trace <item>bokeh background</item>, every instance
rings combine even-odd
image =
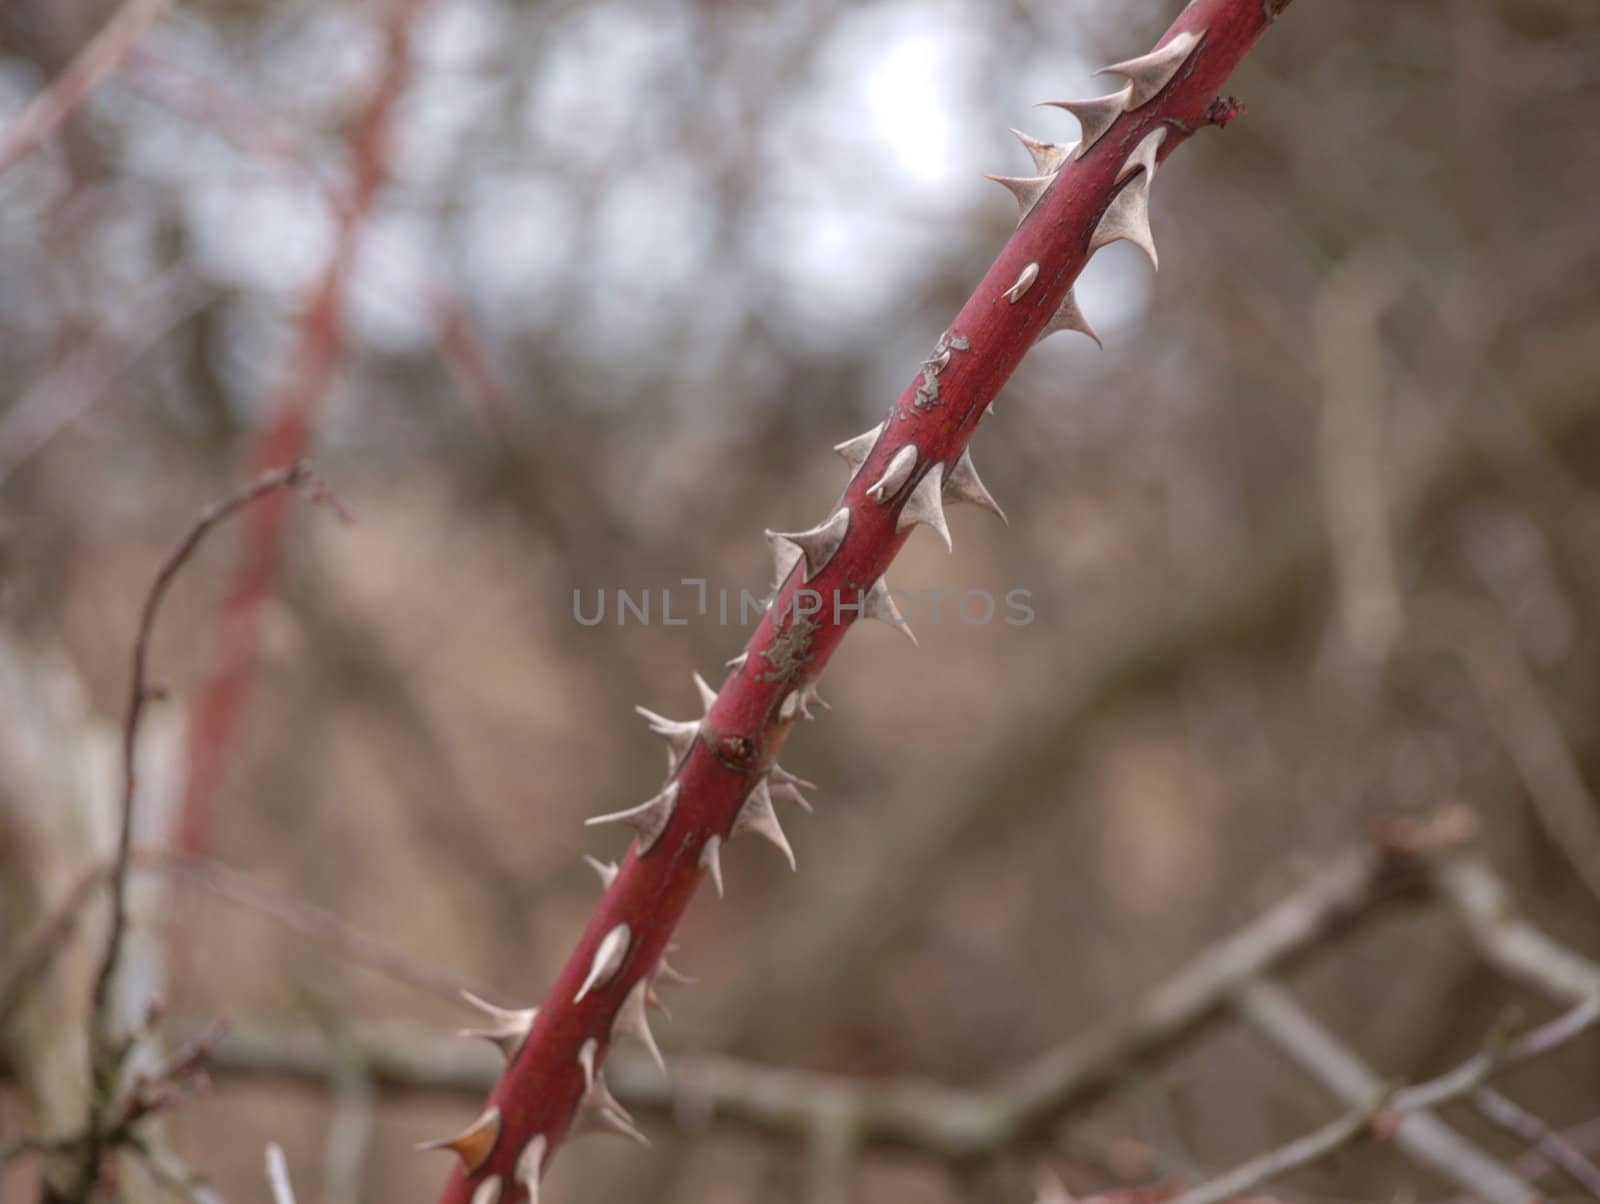
[[[161,995],[173,1039],[223,1016],[242,1034],[321,1033],[349,1053],[326,1079],[228,1072],[164,1121],[174,1151],[230,1201],[263,1199],[262,1144],[284,1143],[304,1201],[432,1201],[445,1163],[410,1149],[473,1115],[466,1095],[380,1092],[363,1079],[357,1037],[373,1030],[437,1041],[472,1017],[438,986],[456,980],[535,1003],[581,927],[596,886],[580,855],[617,856],[623,836],[581,824],[653,791],[662,754],[631,708],[693,714],[692,670],[715,679],[746,637],[736,624],[577,623],[573,599],[624,590],[765,589],[763,529],[811,525],[845,481],[829,447],[878,421],[1011,230],[1014,202],[981,176],[1027,163],[1005,127],[1070,141],[1073,119],[1034,102],[1103,91],[1092,70],[1150,45],[1175,5],[1138,2],[530,3],[514,0],[178,0],[59,132],[0,176],[0,941],[15,951],[111,844],[129,647],[148,579],[197,511],[286,449],[305,448],[355,520],[296,505],[225,529],[172,596],[153,651],[169,694],[145,732],[138,841],[208,857],[251,881],[139,873],[131,1000]],[[1175,154],[1153,189],[1159,276],[1125,243],[1097,254],[1077,292],[1106,346],[1060,334],[1029,354],[973,448],[1011,523],[956,512],[954,556],[920,533],[890,579],[904,590],[1030,590],[1031,625],[918,621],[919,648],[877,624],[853,633],[821,684],[832,708],[791,740],[788,767],[820,783],[816,815],[787,821],[801,873],[763,846],[732,851],[726,903],[695,902],[676,962],[699,979],[657,1033],[670,1057],[714,1053],[823,1072],[979,1085],[1101,1022],[1387,820],[1463,803],[1526,914],[1577,949],[1600,955],[1600,221],[1600,12],[1590,0],[1300,0],[1234,78],[1246,115]],[[938,1202],[1012,1197],[1043,1156],[1080,1192],[1223,1168],[1335,1114],[1322,1092],[1227,1022],[1201,1040],[1130,1071],[1103,1103],[1065,1118],[1050,1143],[964,1175],[913,1151],[864,1157],[847,1180],[852,1199]],[[1509,1006],[1549,1008],[1485,970],[1448,914],[1426,908],[1388,918],[1295,973],[1299,997],[1387,1075],[1420,1078],[1473,1052]],[[649,1151],[586,1138],[564,1152],[547,1187],[553,1201],[798,1201],[811,1181],[805,1144],[652,1116]],[[97,923],[90,914],[39,996],[8,1017],[0,1123],[18,1133],[81,1099],[82,981]],[[101,0],[8,0],[0,10],[0,137],[116,9]],[[1287,1180],[1286,1199],[1434,1198],[1448,1189],[1376,1145]],[[1521,1100],[1562,1129],[1600,1116],[1600,1041],[1591,1038],[1514,1080]],[[438,971],[382,973],[324,918],[330,914]],[[36,1165],[0,1167],[3,1199],[36,1199]]]

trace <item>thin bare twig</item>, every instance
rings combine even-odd
[[[1275,969],[1325,943],[1409,883],[1405,862],[1382,849],[1361,846],[1340,857],[1296,892],[1236,933],[1203,953],[1135,1004],[1119,1022],[1060,1045],[985,1090],[952,1088],[921,1080],[860,1080],[719,1058],[678,1059],[666,1079],[648,1062],[614,1054],[608,1065],[608,1084],[629,1107],[695,1124],[723,1121],[776,1135],[812,1140],[820,1130],[844,1127],[858,1148],[903,1147],[955,1160],[993,1152],[1047,1127],[1051,1121],[1114,1085],[1127,1066],[1201,1027],[1250,976]],[[397,1041],[370,1034],[352,1041],[371,1080],[379,1090],[474,1092],[493,1082],[494,1063],[455,1043],[429,1042],[414,1034]],[[324,1038],[280,1031],[234,1033],[216,1054],[219,1071],[327,1081],[336,1055]]]
[[[1241,1015],[1304,1071],[1354,1110],[1371,1110],[1388,1092],[1383,1081],[1276,983],[1262,979],[1249,984],[1234,997]],[[1413,1091],[1413,1103],[1385,1110],[1395,1118],[1391,1136],[1397,1147],[1419,1164],[1428,1167],[1491,1204],[1534,1204],[1539,1195],[1512,1171],[1425,1109],[1449,1096],[1433,1099],[1431,1084]]]
[[[1587,1158],[1590,1153],[1600,1154],[1600,1115],[1575,1125],[1570,1126],[1553,1135],[1562,1145],[1580,1157]],[[1544,1148],[1534,1148],[1517,1159],[1515,1166],[1519,1173],[1532,1182],[1539,1181],[1558,1165]]]
[[[212,859],[182,856],[164,849],[137,847],[130,852],[128,871],[166,873],[181,877],[230,902],[264,916],[333,950],[346,960],[419,990],[456,1003],[465,990],[489,999],[495,994],[487,987],[364,932],[333,913],[307,901],[271,889],[247,875]],[[45,972],[98,887],[112,874],[115,862],[109,861],[92,867],[77,880],[0,976],[0,1029],[31,984]]]
[[[8,1026],[15,1011],[25,997],[30,986],[44,976],[56,954],[64,945],[90,899],[112,869],[109,861],[83,874],[11,959],[0,975],[0,1031]]]
[[[1486,1049],[1453,1070],[1426,1083],[1397,1092],[1391,1110],[1398,1112],[1419,1111],[1471,1094],[1495,1072],[1503,1067],[1537,1057],[1561,1047],[1600,1022],[1600,994],[1579,1003],[1555,1019],[1501,1046]]]
[[[140,319],[137,327],[121,336],[104,333],[94,337],[29,386],[25,393],[0,416],[0,484],[6,480],[62,432],[80,421],[124,380],[136,364],[201,311],[208,299],[205,290],[176,270],[140,289]]]
[[[34,150],[81,107],[99,84],[117,68],[149,27],[160,17],[172,0],[128,0],[47,89],[35,97],[0,139],[0,173]]]
[[[1225,1173],[1174,1197],[1168,1204],[1221,1204],[1291,1171],[1309,1165],[1334,1153],[1370,1133],[1373,1122],[1382,1110],[1383,1097],[1380,1093],[1369,1105],[1357,1107],[1316,1130],[1246,1162]]]
[[[110,985],[116,968],[126,924],[126,878],[130,854],[137,779],[136,754],[138,736],[147,702],[161,695],[147,678],[151,639],[162,601],[176,577],[213,528],[259,499],[282,490],[312,488],[312,497],[329,497],[304,462],[297,463],[261,474],[242,491],[219,503],[208,506],[160,566],[144,601],[132,654],[132,668],[122,736],[123,784],[119,833],[111,875],[112,897],[112,923],[93,991],[94,1023],[104,1033]]]
[[[1600,997],[1582,1003],[1556,1019],[1495,1050],[1485,1051],[1450,1071],[1422,1084],[1396,1092],[1380,1086],[1370,1099],[1313,1132],[1270,1151],[1174,1198],[1169,1204],[1221,1204],[1290,1171],[1311,1164],[1363,1138],[1391,1131],[1403,1145],[1402,1127],[1440,1105],[1470,1097],[1482,1107],[1484,1096],[1493,1097],[1524,1117],[1530,1115],[1498,1093],[1481,1085],[1494,1071],[1558,1050],[1600,1020]],[[1326,1053],[1313,1055],[1302,1038],[1301,1019],[1295,1019],[1291,1026],[1304,1058],[1322,1061]],[[1259,995],[1246,1009],[1278,1009],[1283,999],[1267,999]],[[1594,1181],[1582,1178],[1587,1161],[1572,1151],[1581,1165],[1574,1178],[1592,1191]],[[1478,1184],[1465,1184],[1474,1194],[1488,1195]],[[1535,1199],[1537,1194],[1518,1186],[1524,1198]],[[1349,1067],[1337,1070],[1341,1081],[1348,1076]],[[1274,1034],[1281,1030],[1280,1018],[1272,1021]],[[1252,1020],[1266,1013],[1250,1010]],[[1349,1090],[1336,1088],[1339,1094],[1347,1095]]]
[[[1563,733],[1540,695],[1539,687],[1511,633],[1502,627],[1480,638],[1465,650],[1465,663],[1474,688],[1521,779],[1533,809],[1555,847],[1596,898],[1600,900],[1600,813]]]
[[[370,935],[322,907],[266,887],[245,874],[210,859],[160,853],[158,867],[203,887],[209,892],[271,919],[332,949],[345,958],[416,989],[458,1003],[464,989],[486,997],[495,994],[486,987]]]
[[[809,1144],[813,1151],[899,1147],[958,1162],[1014,1143],[1114,1084],[1128,1065],[1201,1026],[1218,1005],[1256,988],[1257,977],[1316,947],[1421,878],[1417,863],[1471,859],[1449,843],[1471,829],[1458,810],[1448,809],[1431,821],[1388,832],[1378,848],[1358,848],[1237,934],[1212,948],[1132,1007],[1126,1020],[1087,1041],[1070,1042],[986,1090],[952,1089],[922,1080],[861,1080],[771,1067],[725,1058],[679,1059],[665,1079],[646,1059],[615,1055],[608,1065],[610,1085],[627,1106],[697,1128],[719,1120]],[[1403,1091],[1392,1091],[1317,1027],[1317,1042],[1331,1042],[1342,1097],[1351,1101],[1351,1111],[1305,1136],[1249,1162],[1181,1197],[1184,1204],[1223,1200],[1371,1134],[1393,1136],[1402,1149],[1451,1159],[1459,1182],[1489,1166],[1501,1200],[1532,1198],[1517,1176],[1440,1124],[1427,1109],[1462,1097],[1478,1101],[1491,1072],[1557,1049],[1600,1021],[1600,998],[1585,998],[1555,1020],[1467,1061],[1445,1076]],[[362,1033],[337,1050],[324,1033],[248,1030],[232,1035],[215,1056],[219,1071],[324,1084],[339,1058],[353,1056],[376,1091],[478,1093],[495,1077],[496,1061],[486,1051],[413,1033]],[[1535,947],[1539,961],[1582,967],[1583,961],[1517,921],[1522,932],[1513,945]],[[1504,891],[1487,866],[1476,866],[1494,892]],[[1295,1024],[1314,1023],[1289,1001]],[[1563,1152],[1550,1148],[1551,1160],[1565,1167]],[[1484,924],[1510,923],[1502,914]]]
[[[110,1010],[111,991],[127,926],[127,882],[137,788],[137,743],[146,705],[161,692],[149,682],[150,645],[160,607],[174,580],[212,530],[261,498],[285,489],[306,490],[312,499],[332,502],[331,496],[303,462],[262,474],[234,496],[208,506],[161,564],[144,601],[133,647],[128,700],[122,732],[123,777],[118,838],[110,873],[111,917],[104,951],[94,981],[91,1003],[89,1045],[92,1092],[89,1122],[83,1141],[82,1191],[87,1192],[98,1179],[100,1161],[110,1135],[107,1123],[127,1045],[112,1038]]]
[[[1493,1088],[1484,1086],[1473,1093],[1473,1103],[1486,1118],[1525,1141],[1552,1166],[1559,1169],[1596,1199],[1600,1201],[1600,1168],[1569,1140],[1549,1127],[1541,1118]],[[1526,1175],[1524,1168],[1520,1165],[1515,1169]]]
[[[1557,1001],[1565,1003],[1579,1002],[1600,993],[1600,966],[1555,942],[1515,914],[1506,886],[1478,853],[1457,850],[1444,852],[1430,859],[1430,870],[1434,888],[1454,907],[1484,959],[1504,974]]]

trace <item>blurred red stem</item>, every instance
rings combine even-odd
[[[356,120],[350,136],[351,174],[345,203],[337,207],[337,232],[334,248],[299,323],[298,339],[265,427],[247,456],[252,472],[266,471],[302,458],[309,449],[317,410],[330,392],[347,350],[344,308],[349,276],[363,225],[389,172],[390,130],[397,101],[410,78],[409,39],[422,0],[392,0],[386,27],[383,67],[375,87]],[[217,797],[235,750],[248,701],[259,647],[261,611],[279,575],[288,510],[283,498],[269,498],[249,514],[243,551],[218,613],[215,659],[192,710],[188,773],[175,842],[182,853],[201,856],[211,848]],[[186,940],[181,930],[175,934],[172,952],[175,975],[183,972]]]

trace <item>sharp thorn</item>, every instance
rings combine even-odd
[[[907,444],[898,450],[890,461],[880,479],[867,490],[867,496],[881,505],[900,491],[914,469],[918,458],[917,450],[914,445]]]
[[[660,1071],[666,1072],[665,1061],[649,1027],[646,1006],[649,989],[649,982],[642,977],[628,993],[613,1022],[612,1037],[613,1042],[621,1035],[632,1035],[643,1043]]]
[[[692,676],[704,711],[707,715],[714,706],[717,700],[717,693],[698,672],[693,672]]]
[[[632,808],[617,812],[588,818],[585,823],[588,827],[615,822],[625,823],[637,831],[640,856],[647,854],[671,820],[679,793],[679,784],[675,781],[669,783],[659,794]]]
[[[1128,78],[1130,94],[1126,102],[1126,110],[1132,111],[1146,104],[1170,83],[1201,40],[1201,36],[1193,31],[1184,31],[1156,49],[1144,55],[1102,68],[1096,75],[1115,73]]]
[[[1028,215],[1055,179],[1054,175],[1045,175],[1034,177],[1012,177],[986,173],[986,178],[995,181],[1008,189],[1013,195],[1019,206],[1019,225]]]
[[[629,1113],[609,1091],[601,1074],[597,1072],[593,1082],[585,1094],[575,1125],[581,1131],[602,1131],[621,1135],[646,1146],[650,1144],[647,1137],[638,1129]]]
[[[1148,205],[1150,176],[1140,173],[1130,179],[1113,198],[1096,227],[1090,241],[1090,253],[1114,242],[1124,240],[1131,242],[1145,253],[1155,270],[1159,268],[1159,261],[1150,226]]]
[[[1038,278],[1040,266],[1037,262],[1030,262],[1022,269],[1013,285],[1003,294],[1011,304],[1015,304],[1027,293]]]
[[[963,450],[962,454],[945,478],[943,488],[944,496],[951,501],[976,505],[991,512],[1008,525],[1008,518],[981,481],[975,469],[969,448]]]
[[[1041,175],[1054,174],[1073,152],[1077,144],[1059,144],[1034,138],[1019,130],[1013,128],[1009,131],[1018,139],[1033,160],[1037,172]]]
[[[1124,105],[1131,93],[1131,85],[1109,95],[1079,100],[1044,101],[1042,105],[1064,109],[1080,121],[1081,137],[1074,153],[1074,158],[1080,158],[1104,136],[1124,110]]]
[[[604,986],[613,979],[623,963],[631,943],[631,930],[628,924],[620,923],[608,931],[595,948],[588,975],[574,997],[573,1003],[581,1002],[592,989]]]
[[[777,846],[794,871],[797,867],[794,853],[779,823],[765,779],[758,780],[741,807],[733,825],[734,833],[749,831],[761,836]]]
[[[652,732],[662,738],[667,744],[669,769],[675,769],[687,755],[699,733],[700,724],[695,721],[677,721],[669,719],[645,707],[635,706],[635,712],[645,719]]]
[[[502,1008],[464,989],[461,993],[463,999],[484,1013],[491,1023],[484,1027],[458,1029],[457,1036],[488,1040],[500,1049],[508,1062],[514,1058],[531,1028],[537,1015],[538,1008],[516,1009]]]
[[[852,473],[858,471],[868,458],[883,429],[885,424],[880,424],[862,434],[835,445],[833,450],[846,462]]]
[[[673,985],[686,986],[695,984],[698,980],[690,976],[685,975],[678,971],[667,962],[665,956],[658,961],[656,970],[653,977],[655,981]]]
[[[598,1042],[596,1038],[589,1037],[580,1046],[577,1058],[578,1063],[584,1074],[585,1090],[586,1095],[592,1088],[596,1078],[596,1061],[598,1050]]]
[[[814,682],[807,682],[802,686],[798,703],[802,716],[807,720],[811,720],[815,717],[809,708],[814,704],[831,711],[831,704],[827,703],[819,694]]]
[[[925,473],[900,511],[896,524],[896,531],[903,531],[918,523],[928,525],[938,534],[949,552],[954,549],[943,509],[941,493],[942,487],[943,464],[935,463],[931,469]]]
[[[808,813],[812,812],[813,808],[809,800],[794,785],[787,783],[778,783],[770,786],[770,792],[774,799],[784,799],[795,803]]]
[[[602,889],[608,889],[619,873],[619,868],[617,864],[612,862],[606,862],[589,855],[585,855],[584,860],[592,868],[599,878],[602,884]]]
[[[774,781],[791,784],[806,789],[818,789],[817,784],[793,774],[774,762],[768,770],[768,774]]]
[[[1157,155],[1168,131],[1165,126],[1158,126],[1143,137],[1134,150],[1123,163],[1114,182],[1119,184],[1129,175],[1136,170],[1143,169],[1147,176],[1153,177],[1158,166]]]
[[[668,1021],[672,1022],[672,1014],[651,985],[647,990],[645,996],[645,1003],[647,1007],[652,1007],[660,1011]]]
[[[848,508],[841,508],[824,523],[806,531],[796,533],[766,532],[769,541],[786,541],[799,549],[806,563],[804,580],[809,581],[824,569],[842,544],[849,528],[850,512]]]
[[[724,897],[723,881],[720,863],[720,853],[721,837],[712,834],[703,845],[699,861],[700,866],[708,871],[719,899]]]
[[[799,713],[799,701],[800,695],[798,690],[791,690],[785,695],[780,704],[778,717],[781,722],[789,722],[795,719]]]
[[[745,651],[725,662],[725,667],[738,671],[743,669],[748,660],[749,652]]]
[[[499,1204],[502,1192],[502,1182],[498,1176],[491,1176],[484,1180],[475,1188],[471,1197],[470,1204]]]
[[[501,1115],[497,1106],[490,1106],[469,1128],[456,1137],[425,1142],[418,1144],[418,1150],[449,1149],[460,1157],[467,1175],[475,1174],[487,1162],[498,1140],[501,1124]]]
[[[915,647],[917,640],[894,599],[885,579],[880,577],[874,583],[867,596],[865,604],[867,615],[885,622],[897,630],[902,631]]]
[[[797,545],[769,530],[766,534],[773,561],[774,577],[772,588],[774,592],[779,589],[795,567],[804,558],[801,550]]]
[[[514,1175],[516,1183],[527,1194],[527,1204],[538,1204],[540,1180],[545,1153],[548,1146],[547,1139],[542,1135],[536,1135],[527,1143],[518,1157],[515,1167]]]
[[[1097,333],[1093,330],[1082,313],[1075,296],[1075,290],[1069,289],[1058,308],[1041,331],[1036,341],[1040,341],[1059,331],[1074,331],[1086,335],[1103,348],[1103,344]]]

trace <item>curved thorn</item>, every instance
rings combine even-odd
[[[862,434],[835,445],[833,449],[848,465],[852,473],[857,472],[869,457],[873,448],[886,424],[881,423]]]
[[[963,450],[962,454],[945,478],[943,489],[944,496],[951,501],[976,505],[991,512],[1008,525],[1006,515],[979,478],[971,457],[970,447]]]
[[[709,872],[719,899],[724,897],[723,881],[720,863],[720,852],[721,838],[716,835],[709,836],[702,848],[699,860],[700,866]]]
[[[420,1143],[417,1148],[421,1150],[449,1149],[461,1158],[466,1175],[475,1174],[488,1161],[498,1140],[501,1126],[501,1115],[498,1106],[490,1106],[471,1126],[456,1137]]]
[[[1150,226],[1148,203],[1150,178],[1148,174],[1140,173],[1132,177],[1114,197],[1099,221],[1091,238],[1090,253],[1114,242],[1123,240],[1131,242],[1146,254],[1154,269],[1159,269],[1159,261]]]
[[[890,461],[880,479],[867,490],[868,497],[881,505],[900,490],[908,479],[916,464],[919,453],[914,445],[908,444],[898,450]]]
[[[478,1185],[471,1197],[470,1204],[499,1204],[502,1192],[502,1184],[499,1176],[490,1176]]]
[[[784,855],[792,871],[797,868],[794,853],[779,823],[765,779],[761,778],[756,782],[739,811],[733,826],[733,833],[748,831],[761,836],[777,846]]]
[[[659,794],[632,808],[617,812],[591,817],[585,820],[586,827],[616,822],[625,823],[637,831],[640,856],[647,854],[671,820],[679,793],[679,784],[675,781],[668,784]]]
[[[1102,68],[1094,74],[1101,75],[1111,73],[1120,74],[1128,79],[1130,93],[1125,108],[1130,111],[1145,105],[1169,84],[1201,40],[1201,35],[1193,31],[1184,31],[1156,49],[1144,55]]]
[[[772,763],[767,771],[772,780],[783,783],[788,783],[806,789],[818,789],[817,784],[792,773],[776,763]]]
[[[717,700],[717,693],[697,671],[692,674],[693,680],[700,698],[704,712],[708,714],[714,706]]]
[[[486,1027],[464,1028],[457,1030],[458,1036],[488,1040],[499,1048],[508,1062],[516,1055],[532,1026],[537,1015],[538,1008],[516,1009],[502,1008],[466,990],[460,992],[463,999],[484,1013],[491,1023]]]
[[[1080,122],[1081,138],[1072,157],[1080,158],[1100,140],[1122,113],[1132,90],[1130,85],[1118,91],[1104,96],[1078,100],[1044,101],[1041,105],[1060,108],[1072,114]]]
[[[879,577],[868,592],[865,602],[866,615],[884,622],[903,633],[916,646],[918,642],[893,597],[884,577]]]
[[[619,866],[613,862],[606,862],[589,855],[585,855],[584,860],[595,872],[601,881],[603,890],[608,889],[619,873]]]
[[[948,551],[953,551],[953,545],[943,510],[941,497],[943,465],[936,462],[933,467],[923,476],[902,508],[896,521],[896,531],[902,531],[919,523],[928,525],[938,534]]]
[[[544,1158],[548,1145],[546,1137],[542,1135],[535,1135],[524,1147],[517,1159],[514,1172],[515,1183],[527,1194],[527,1204],[538,1204],[539,1186]]]
[[[809,581],[824,569],[842,544],[848,531],[851,511],[847,508],[841,508],[824,523],[806,531],[795,533],[765,532],[769,541],[786,541],[799,549],[806,562],[804,580]]]
[[[791,690],[785,695],[780,704],[778,717],[781,722],[789,722],[795,719],[799,713],[799,702],[800,694],[798,690]]]
[[[725,662],[725,667],[738,671],[743,669],[748,660],[749,652],[745,651]]]
[[[614,978],[627,954],[631,941],[631,930],[628,924],[620,923],[608,931],[596,947],[588,974],[573,999],[574,1003],[581,1002],[592,989],[604,986]]]
[[[661,999],[654,989],[652,983],[647,983],[647,989],[645,993],[645,1003],[647,1007],[653,1007],[660,1011],[669,1022],[672,1020],[672,1014],[665,1003]]]
[[[995,181],[1008,189],[1017,201],[1019,208],[1019,226],[1056,178],[1053,174],[1034,177],[1012,177],[986,173],[985,178]]]
[[[779,589],[795,567],[803,559],[803,554],[797,545],[773,532],[767,530],[766,535],[773,560],[774,578],[772,588],[774,592]]]
[[[1037,262],[1030,262],[1022,269],[1013,285],[1003,294],[1012,305],[1018,302],[1029,290],[1038,278],[1040,266]]]
[[[795,803],[808,813],[813,811],[812,803],[793,785],[788,783],[779,783],[770,787],[770,793],[774,799],[784,799]]]
[[[596,1038],[589,1037],[580,1045],[577,1060],[584,1074],[585,1088],[586,1095],[592,1088],[596,1078],[596,1061],[598,1050],[598,1042]]]
[[[1036,169],[1040,175],[1054,174],[1076,149],[1077,143],[1060,144],[1038,139],[1012,127],[1009,131],[1018,139],[1033,160]]]
[[[635,712],[645,719],[651,731],[662,738],[667,744],[669,769],[675,769],[687,755],[699,733],[700,724],[696,721],[677,721],[669,719],[643,706],[635,706]]]
[[[579,1131],[598,1131],[618,1134],[649,1147],[649,1140],[636,1126],[631,1116],[606,1086],[602,1075],[597,1072],[593,1082],[585,1095],[574,1127]]]
[[[649,982],[642,977],[629,992],[613,1020],[612,1033],[613,1043],[621,1035],[632,1035],[643,1043],[660,1071],[666,1072],[665,1061],[649,1027],[646,1006],[649,993]]]
[[[808,721],[815,718],[809,707],[814,704],[821,707],[825,710],[831,710],[831,704],[821,697],[814,682],[805,682],[800,690],[799,707],[802,715]]]
[[[1036,342],[1042,340],[1059,331],[1074,331],[1086,335],[1103,349],[1103,344],[1099,336],[1088,323],[1079,306],[1073,289],[1069,289],[1055,312],[1037,337]]]
[[[664,956],[658,962],[652,979],[663,983],[680,986],[694,985],[698,980],[691,976],[684,975],[669,964]]]
[[[1139,143],[1121,166],[1114,182],[1119,184],[1134,171],[1142,168],[1148,177],[1154,175],[1158,165],[1157,154],[1167,134],[1167,126],[1157,126],[1142,138]]]

